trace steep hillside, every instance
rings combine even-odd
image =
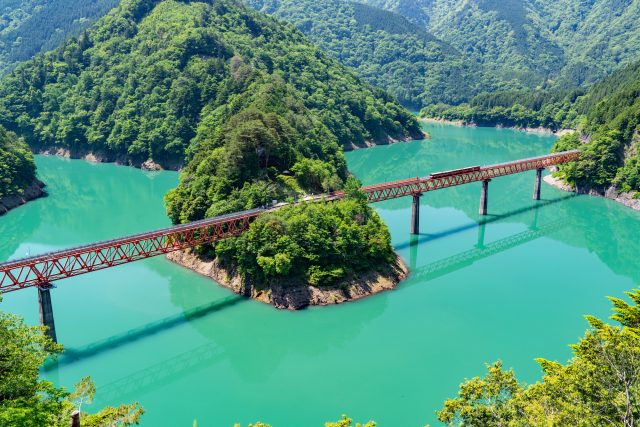
[[[0,76],[13,69],[18,62],[29,59],[39,52],[50,50],[56,47],[70,35],[77,35],[94,21],[101,17],[117,4],[119,0],[4,0],[0,6]]]
[[[403,104],[416,108],[428,104],[439,102],[455,104],[467,100],[481,89],[489,89],[481,84],[477,70],[455,49],[431,35],[420,26],[412,23],[400,15],[362,4],[335,0],[246,0],[247,4],[259,11],[270,14],[293,24],[324,50],[344,64],[353,68],[370,83],[387,90]]]
[[[485,77],[495,80],[493,84],[504,90],[516,90],[542,88],[553,89],[564,89],[593,83],[615,70],[633,61],[640,56],[640,0],[593,0],[589,1],[571,0],[481,0],[477,1],[457,0],[365,0],[364,2],[403,14],[407,19],[424,26],[430,32],[487,68]]]
[[[34,148],[59,148],[82,153],[91,152],[105,159],[140,164],[148,160],[174,167],[190,160],[182,175],[182,186],[168,200],[173,221],[184,221],[266,203],[273,198],[302,191],[318,191],[339,188],[347,174],[341,147],[422,136],[415,118],[387,94],[364,83],[355,74],[322,53],[297,30],[231,1],[126,0],[77,39],[72,39],[53,51],[23,64],[0,82],[0,123],[24,137]],[[289,181],[278,178],[285,170],[294,175]]]

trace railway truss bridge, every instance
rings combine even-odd
[[[0,292],[5,293],[37,286],[41,324],[46,327],[46,332],[55,342],[56,334],[50,291],[53,287],[52,282],[82,274],[86,274],[132,262],[221,240],[243,233],[259,215],[276,210],[285,204],[270,207],[247,210],[148,232],[25,258],[0,263]],[[427,192],[476,182],[482,182],[479,215],[488,215],[488,187],[491,180],[499,177],[536,170],[533,194],[533,200],[540,200],[542,170],[546,168],[578,160],[580,151],[574,150],[486,166],[475,166],[435,173],[422,177],[417,177],[362,187],[370,203],[409,196],[413,198],[410,234],[419,234],[419,198]],[[301,200],[297,203],[340,200],[346,196],[341,191]]]

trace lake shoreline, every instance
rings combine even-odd
[[[519,131],[533,134],[546,135],[554,135],[560,137],[575,131],[574,129],[562,129],[554,130],[549,128],[541,127],[531,128],[526,126],[525,128],[512,126],[506,126],[498,124],[486,126],[480,126],[475,123],[462,120],[453,120],[422,117],[417,119],[422,122],[429,123],[444,124],[461,127],[469,127],[476,128],[480,127],[500,129],[505,129]]]
[[[176,171],[180,171],[183,166],[182,162],[158,163],[151,159],[144,161],[136,161],[125,155],[116,155],[102,151],[82,150],[77,149],[73,150],[62,147],[32,147],[35,154],[47,156],[53,156],[70,159],[83,160],[92,163],[114,163],[118,165],[132,167],[143,170],[150,171],[158,171],[163,170]]]
[[[10,195],[0,198],[0,216],[5,214],[11,210],[23,205],[30,201],[46,196],[47,194],[44,189],[45,185],[42,181],[37,179],[32,182],[32,184],[25,188],[21,194]]]
[[[601,197],[612,200],[636,211],[640,211],[640,199],[634,198],[637,193],[632,193],[618,192],[615,186],[610,186],[604,192],[589,188],[583,188],[572,186],[563,182],[562,180],[551,175],[548,175],[543,178],[546,183],[561,190],[569,192],[597,197]]]
[[[151,159],[144,161],[137,161],[126,155],[109,153],[104,151],[97,151],[82,149],[71,149],[64,147],[48,147],[32,147],[34,154],[49,156],[53,156],[70,159],[83,160],[92,163],[114,163],[118,165],[132,167],[143,170],[150,171],[158,171],[162,170],[175,171],[180,171],[184,166],[183,162],[179,161],[169,162],[157,162]],[[382,145],[389,145],[403,142],[407,142],[422,138],[422,139],[430,137],[427,133],[423,132],[419,135],[411,135],[400,138],[396,138],[389,136],[372,140],[367,140],[360,144],[352,144],[342,147],[344,152],[352,151]]]
[[[396,288],[399,283],[407,277],[409,270],[403,260],[397,254],[393,263],[383,266],[379,271],[368,271],[356,277],[347,279],[338,284],[324,287],[317,287],[306,284],[276,280],[269,284],[266,289],[258,288],[253,284],[245,282],[238,272],[222,267],[217,260],[206,259],[197,255],[190,250],[167,253],[167,259],[181,266],[196,272],[209,278],[213,281],[237,294],[269,304],[279,309],[298,310],[311,306],[322,306],[339,304],[364,298],[378,293]]]

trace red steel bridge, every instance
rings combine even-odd
[[[21,259],[0,263],[0,292],[5,293],[36,286],[39,291],[40,313],[41,323],[49,328],[47,333],[55,339],[55,330],[49,290],[53,287],[51,283],[58,280],[92,272],[216,241],[241,234],[257,216],[277,209],[285,204],[273,207],[253,209],[125,237]],[[533,199],[540,200],[541,176],[542,169],[574,161],[579,158],[579,150],[574,150],[487,166],[476,166],[435,173],[424,176],[362,187],[370,203],[408,196],[413,196],[411,234],[417,234],[419,227],[419,199],[425,192],[476,182],[482,182],[479,214],[487,215],[488,185],[493,178],[536,170]],[[301,202],[332,201],[344,198],[342,191],[306,199]]]

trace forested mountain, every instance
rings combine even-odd
[[[440,102],[456,104],[467,100],[481,89],[489,89],[484,85],[480,87],[479,72],[456,49],[434,37],[421,26],[410,22],[400,15],[362,4],[338,0],[246,0],[247,4],[256,9],[292,23],[320,47],[342,63],[355,69],[359,75],[372,84],[387,90],[403,104],[416,108],[429,104]]]
[[[480,0],[476,1],[458,0],[364,0],[365,3],[398,12],[413,22],[424,26],[428,31],[485,67],[484,77],[495,87],[501,90],[516,90],[540,88],[563,89],[594,83],[614,70],[631,62],[640,56],[640,0]]]
[[[119,0],[3,0],[0,4],[0,76],[15,67],[18,62],[32,58],[37,53],[50,50],[56,47],[70,35],[78,35],[85,28],[97,19],[101,17],[117,4]]]
[[[126,0],[78,38],[71,39],[57,49],[23,64],[0,82],[0,123],[24,137],[33,147],[63,147],[73,150],[97,152],[139,163],[149,159],[165,164],[181,164],[186,155],[191,161],[183,172],[182,186],[170,199],[170,210],[173,221],[183,221],[264,203],[284,187],[273,185],[279,173],[288,170],[305,180],[304,190],[323,190],[340,187],[347,173],[341,146],[422,136],[416,119],[387,94],[362,82],[355,74],[321,52],[297,30],[231,1]],[[228,202],[228,195],[243,190]]]

